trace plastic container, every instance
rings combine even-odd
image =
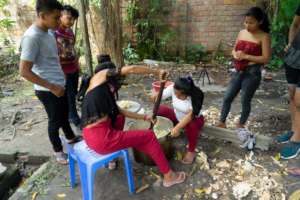
[[[152,87],[153,91],[158,92],[159,92],[160,86],[160,81],[156,81],[152,83]],[[165,88],[175,83],[171,81],[167,81],[165,85]]]

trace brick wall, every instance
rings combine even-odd
[[[216,49],[220,41],[229,42],[235,40],[237,34],[243,27],[243,15],[249,7],[250,7],[254,4],[250,1],[246,0],[185,0],[185,3],[187,3],[187,14],[188,12],[187,21],[187,27],[186,36],[188,40],[187,43],[200,43],[206,46],[210,50]]]
[[[216,50],[221,41],[225,43],[225,44],[230,43],[235,40],[237,34],[243,27],[243,15],[249,7],[255,5],[255,0],[168,0],[172,2],[170,9],[170,13],[166,22],[177,31],[179,39],[177,39],[179,48],[186,44],[202,44],[209,50]],[[231,47],[224,45],[225,50],[231,48]],[[122,4],[125,5],[127,0]],[[131,30],[126,28],[123,30]]]
[[[172,2],[168,4],[170,12],[167,19],[167,23],[176,30],[178,37],[176,41],[179,49],[184,49],[185,44],[201,44],[207,47],[208,50],[216,50],[221,40],[225,42],[225,43],[234,41],[237,34],[243,27],[242,23],[243,19],[243,13],[245,13],[247,9],[255,4],[255,0],[164,0]],[[20,3],[20,5],[14,5],[12,9],[16,16],[17,23],[16,30],[11,30],[15,33],[13,35],[19,38],[26,29],[32,22],[35,16],[35,13],[33,9]],[[132,30],[123,23],[124,27],[123,31],[129,35],[131,34]],[[122,8],[123,16],[125,15],[125,11],[128,0],[123,0]],[[228,49],[232,47],[227,46],[223,46]]]

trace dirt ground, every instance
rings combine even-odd
[[[283,199],[282,195],[287,196],[300,187],[300,179],[286,175],[284,169],[288,166],[300,166],[298,158],[288,161],[275,161],[271,158],[276,156],[280,147],[274,144],[270,150],[266,152],[255,150],[252,158],[249,151],[237,147],[227,142],[200,137],[197,150],[207,155],[210,169],[203,167],[205,163],[197,162],[190,166],[184,166],[178,161],[184,152],[186,141],[185,136],[173,140],[176,152],[170,166],[177,170],[183,170],[189,175],[185,183],[168,189],[157,185],[157,180],[150,171],[154,170],[155,174],[159,174],[156,168],[151,168],[134,162],[134,172],[136,189],[149,184],[149,188],[137,195],[129,195],[122,164],[118,170],[110,171],[103,169],[98,171],[95,182],[95,199],[103,200],[124,199],[222,199],[235,199],[232,188],[239,182],[251,182],[250,177],[256,177],[251,191],[245,199],[258,199],[267,200],[269,194],[271,200]],[[38,156],[52,156],[51,148],[47,135],[47,117],[41,105],[35,96],[31,84],[15,76],[0,80],[0,86],[5,95],[0,98],[0,154],[12,154],[18,152],[22,152]],[[251,114],[248,125],[249,130],[272,137],[290,128],[290,123],[287,98],[287,87],[283,71],[273,73],[273,81],[263,81],[253,100]],[[81,199],[80,185],[74,189],[70,188],[68,182],[68,168],[55,165],[55,176],[49,178],[39,187],[32,190],[38,192],[37,200],[66,199],[76,200]],[[222,99],[226,85],[230,76],[226,69],[218,69],[212,68],[208,71],[215,85],[209,86],[206,81],[205,86],[197,82],[205,92],[204,109],[215,113],[206,123],[214,124],[218,116],[218,111],[222,104]],[[153,80],[153,76],[146,76],[140,77],[132,76],[126,79],[127,84],[122,88],[120,94],[120,99],[132,100],[137,101],[147,110],[151,110],[152,106],[144,92],[150,91]],[[181,68],[171,68],[171,80],[180,75],[192,74],[195,80],[199,79],[199,70],[186,65]],[[240,97],[237,97],[232,106],[231,114],[229,118],[229,128],[233,128],[234,124],[240,113]],[[255,169],[249,174],[239,174],[246,161],[251,162]],[[275,180],[276,184],[266,189],[258,183],[264,176],[266,180]],[[79,134],[80,130],[74,130]],[[32,194],[28,194],[30,200]]]

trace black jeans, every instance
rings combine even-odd
[[[254,95],[260,84],[261,80],[261,71],[260,69],[261,65],[255,64],[253,65],[249,65],[247,69],[248,70],[236,72],[233,75],[224,97],[222,109],[220,119],[220,121],[224,123],[225,122],[231,107],[231,105],[235,97],[236,97],[240,90],[242,90],[241,94],[241,98],[242,110],[240,120],[240,124],[245,124],[249,116],[251,109],[251,101]]]
[[[66,91],[68,99],[68,107],[69,111],[68,115],[69,121],[76,125],[80,125],[81,121],[78,114],[76,107],[76,97],[78,90],[78,83],[79,73],[77,70],[77,72],[69,74],[66,74]]]
[[[61,97],[57,97],[53,94],[51,92],[45,91],[35,91],[35,93],[38,98],[44,106],[47,113],[48,119],[48,132],[49,138],[55,152],[58,152],[63,150],[63,149],[60,138],[59,137],[59,128],[63,128],[62,129],[67,139],[72,139],[76,136],[70,126],[68,119],[68,100],[66,94],[65,95]]]

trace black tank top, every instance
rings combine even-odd
[[[114,123],[118,114],[119,114],[119,110],[113,93],[110,91],[110,87],[107,82],[97,86],[88,92],[85,96],[83,100],[82,111],[82,119],[83,127],[93,123],[106,116],[110,116],[109,117],[112,121],[112,125],[114,125]]]

